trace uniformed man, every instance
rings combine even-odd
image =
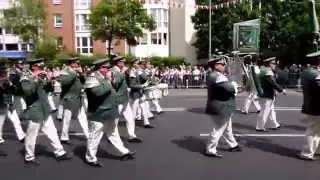
[[[319,147],[320,139],[320,123],[319,119],[320,113],[320,58],[320,51],[316,51],[318,52],[308,54],[307,57],[311,66],[305,69],[301,74],[301,80],[303,91],[303,99],[302,112],[304,115],[304,119],[307,124],[306,134],[305,145],[299,156],[302,160],[308,160],[312,161],[317,159],[314,156],[317,151]]]
[[[6,117],[10,120],[13,126],[19,141],[22,143],[24,142],[25,134],[21,126],[20,118],[19,117],[15,106],[13,100],[13,95],[14,93],[19,91],[20,86],[21,85],[16,85],[21,82],[15,82],[16,86],[13,86],[8,77],[5,66],[1,66],[0,75],[0,87],[2,94],[3,98],[3,102],[6,108],[5,109],[5,116],[1,116],[0,119],[0,144],[4,143],[3,134],[3,128]],[[21,93],[19,93],[20,95],[21,97]]]
[[[129,76],[127,80],[130,91],[129,95],[131,99],[132,105],[132,109],[134,117],[137,117],[138,109],[140,108],[143,120],[144,126],[146,128],[154,128],[154,127],[150,125],[149,117],[148,114],[146,97],[144,93],[144,88],[146,88],[149,84],[150,83],[147,79],[147,75],[143,72],[139,65],[137,61],[135,61],[130,71]]]
[[[128,86],[126,80],[125,74],[128,69],[125,65],[125,61],[124,57],[119,56],[112,59],[114,65],[112,69],[113,85],[113,86],[116,91],[118,104],[118,109],[121,116],[125,118],[127,130],[129,137],[128,143],[129,142],[136,143],[140,143],[143,141],[135,135],[135,118],[133,115],[132,109],[130,104],[129,101]]]
[[[245,67],[243,68],[246,68],[248,74],[245,76],[249,76],[247,77],[246,78],[246,84],[248,95],[246,98],[241,112],[245,114],[247,114],[249,113],[249,109],[252,103],[253,103],[257,113],[260,113],[261,109],[261,107],[258,99],[257,92],[252,74],[254,69],[256,65],[255,64],[256,61],[254,61],[252,55],[248,55],[244,57],[245,59],[244,58]]]
[[[263,64],[265,64],[261,67],[261,71],[259,75],[259,78],[263,92],[261,96],[261,100],[264,101],[264,105],[262,110],[259,115],[256,126],[256,131],[263,132],[267,131],[265,126],[269,118],[270,124],[270,129],[275,130],[280,129],[280,125],[277,120],[276,115],[275,109],[274,108],[274,104],[276,96],[276,90],[277,92],[285,94],[285,90],[276,82],[275,77],[273,70],[274,70],[276,65],[275,60],[276,60],[275,56],[267,59],[263,60]]]
[[[102,165],[98,160],[96,156],[99,145],[104,133],[105,132],[109,140],[113,145],[121,154],[121,160],[129,160],[134,159],[134,153],[130,152],[130,150],[125,147],[120,137],[117,126],[120,114],[119,113],[119,103],[117,100],[117,94],[115,89],[113,88],[112,83],[114,80],[112,77],[112,72],[109,68],[111,67],[107,59],[102,59],[94,62],[95,67],[95,71],[86,79],[85,86],[88,99],[88,118],[90,121],[89,137],[87,143],[87,151],[85,156],[85,160],[87,164],[96,167],[101,167]]]
[[[63,117],[63,122],[61,136],[60,138],[62,142],[66,144],[70,144],[69,137],[69,130],[71,119],[77,119],[79,122],[85,136],[88,137],[88,123],[85,108],[82,103],[82,93],[83,85],[81,81],[85,81],[82,72],[82,70],[80,66],[77,58],[70,58],[69,63],[67,67],[61,71],[58,79],[61,84],[62,91],[60,97],[62,101],[64,110]]]
[[[28,74],[24,74],[21,80],[21,85],[23,96],[27,106],[24,116],[29,122],[26,134],[25,143],[25,163],[29,165],[34,165],[36,166],[40,164],[35,160],[35,149],[37,136],[40,129],[46,135],[49,140],[52,147],[53,147],[55,156],[57,161],[68,160],[72,158],[69,154],[67,154],[60,142],[57,130],[54,124],[53,119],[50,113],[50,108],[48,102],[47,93],[47,89],[50,89],[51,83],[47,81],[46,74],[40,68],[42,61],[41,59],[39,60],[33,60],[29,61],[32,67],[32,75]]]
[[[242,150],[234,137],[232,129],[232,116],[236,106],[235,103],[235,97],[237,90],[237,83],[229,81],[227,77],[224,75],[226,63],[226,61],[222,56],[218,56],[209,60],[208,65],[214,70],[208,75],[207,84],[208,92],[208,96],[206,108],[206,113],[210,114],[214,124],[213,130],[210,135],[205,154],[210,157],[220,158],[223,156],[217,153],[217,149],[218,143],[221,137],[225,139],[227,143],[230,147],[229,151],[234,152]]]

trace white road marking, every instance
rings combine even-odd
[[[170,112],[183,112],[189,110],[187,109],[191,109],[193,108],[180,107],[177,107],[173,108],[163,108],[163,111]],[[275,110],[278,111],[299,111],[302,109],[298,107],[276,107]]]
[[[234,134],[235,136],[240,137],[305,137],[305,135],[303,134]],[[202,137],[207,137],[211,134],[207,133],[203,133],[199,135]]]

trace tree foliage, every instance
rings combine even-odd
[[[248,20],[255,19],[259,16],[259,12],[257,7],[256,2],[254,2],[252,11],[249,2],[244,2],[240,4],[231,5],[227,7],[219,9],[212,9],[212,25],[211,23],[212,30],[212,52],[214,52],[214,49],[224,49],[231,50],[233,47],[232,39],[233,41],[233,24],[239,22]],[[206,9],[198,9],[196,13],[192,18],[192,22],[194,23],[194,27],[197,32],[197,41],[193,44],[197,50],[197,58],[200,59],[204,58],[208,58],[209,44],[209,11]],[[209,5],[209,0],[196,0],[197,5]],[[223,0],[212,0],[212,4],[223,2]]]
[[[32,41],[36,44],[43,36],[44,21],[46,16],[42,0],[21,0],[16,3],[13,3],[12,7],[4,11],[4,18],[1,19],[1,22],[4,27],[8,29],[12,29],[23,41]]]
[[[283,2],[279,0],[262,0],[261,21],[261,32],[260,43],[261,51],[264,56],[278,56],[283,64],[301,63],[304,59],[306,53],[310,52],[312,45],[312,39],[313,39],[311,18],[310,14],[311,10],[310,3],[306,0],[299,0],[285,1]],[[318,5],[317,9],[320,10]],[[319,18],[319,12],[318,15]]]
[[[155,22],[152,17],[148,15],[146,11],[143,9],[143,5],[137,1],[127,0],[102,0],[97,6],[92,8],[92,13],[90,16],[89,22],[91,26],[92,34],[94,38],[104,41],[108,41],[110,47],[111,47],[111,43],[115,38],[122,39],[126,39],[130,45],[134,45],[137,43],[136,38],[143,36],[143,29],[152,30],[155,28]],[[109,47],[108,54],[109,55],[111,54],[111,50]]]

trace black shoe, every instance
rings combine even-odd
[[[265,129],[256,129],[257,132],[267,132],[267,130]]]
[[[39,162],[35,160],[27,161],[26,160],[24,161],[25,165],[37,167],[41,165],[40,164]]]
[[[22,144],[24,144],[25,140],[25,138],[22,139],[18,141]]]
[[[134,154],[136,153],[132,152],[129,152],[129,153],[122,155],[120,158],[121,161],[126,161],[135,159]]]
[[[103,164],[101,162],[97,161],[93,162],[89,162],[86,160],[85,159],[85,163],[91,166],[91,167],[95,167],[98,168],[103,167]]]
[[[150,120],[154,120],[156,118],[153,116],[148,118]]]
[[[61,156],[57,156],[56,159],[58,161],[64,161],[69,160],[73,158],[73,156],[69,155],[71,154],[66,153],[65,154]]]
[[[231,152],[241,152],[242,150],[242,149],[238,144],[238,146],[231,148],[230,147],[228,151]]]
[[[58,121],[62,122],[63,119],[61,118],[57,118]]]
[[[136,137],[134,138],[128,139],[128,142],[131,143],[142,143],[142,139]]]
[[[260,113],[262,111],[259,110],[257,111],[256,112],[256,113]]]
[[[61,140],[61,143],[67,145],[71,145],[71,142],[68,140]]]
[[[52,110],[51,113],[52,114],[56,113],[58,110],[56,109],[54,110]]]
[[[164,113],[164,111],[161,111],[156,113],[159,115],[160,115]]]
[[[149,129],[153,129],[154,127],[150,125],[144,125],[144,128]]]
[[[218,158],[222,158],[224,156],[222,155],[217,153],[213,153],[205,152],[204,155],[208,157]]]
[[[271,130],[280,130],[281,126],[279,126],[275,128],[268,128]]]

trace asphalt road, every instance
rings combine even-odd
[[[145,129],[137,126],[136,133],[145,141],[141,144],[130,144],[125,141],[126,134],[124,125],[120,128],[120,132],[127,147],[136,152],[136,159],[132,161],[120,161],[116,152],[110,144],[104,139],[98,154],[105,167],[98,169],[92,168],[83,163],[83,159],[85,151],[85,139],[81,136],[72,136],[72,145],[64,147],[74,154],[74,160],[60,163],[55,161],[49,145],[44,136],[39,137],[37,149],[37,154],[41,167],[26,167],[23,162],[23,147],[12,134],[11,124],[6,123],[5,132],[6,143],[0,146],[0,150],[7,153],[8,157],[0,157],[0,175],[1,179],[19,180],[23,179],[42,180],[72,179],[81,180],[103,180],[107,179],[130,180],[201,180],[212,179],[225,180],[232,179],[255,180],[282,180],[286,179],[295,180],[320,180],[320,160],[315,162],[308,162],[297,159],[296,155],[300,150],[304,142],[303,136],[305,127],[301,120],[303,116],[299,110],[302,98],[299,93],[292,92],[285,96],[279,96],[276,104],[278,119],[283,126],[282,130],[265,133],[256,133],[255,128],[257,113],[246,115],[235,113],[233,120],[233,127],[240,145],[244,147],[243,152],[232,153],[225,151],[226,147],[222,139],[219,151],[224,155],[224,159],[212,159],[202,155],[207,138],[206,134],[210,132],[212,128],[211,118],[203,113],[205,105],[205,90],[187,90],[179,91],[175,90],[160,102],[167,112],[159,116],[151,122],[156,128],[152,129]],[[80,132],[78,122],[74,121],[71,130],[75,132]],[[239,108],[244,98],[239,96],[238,100]],[[58,121],[56,127],[60,127]]]

